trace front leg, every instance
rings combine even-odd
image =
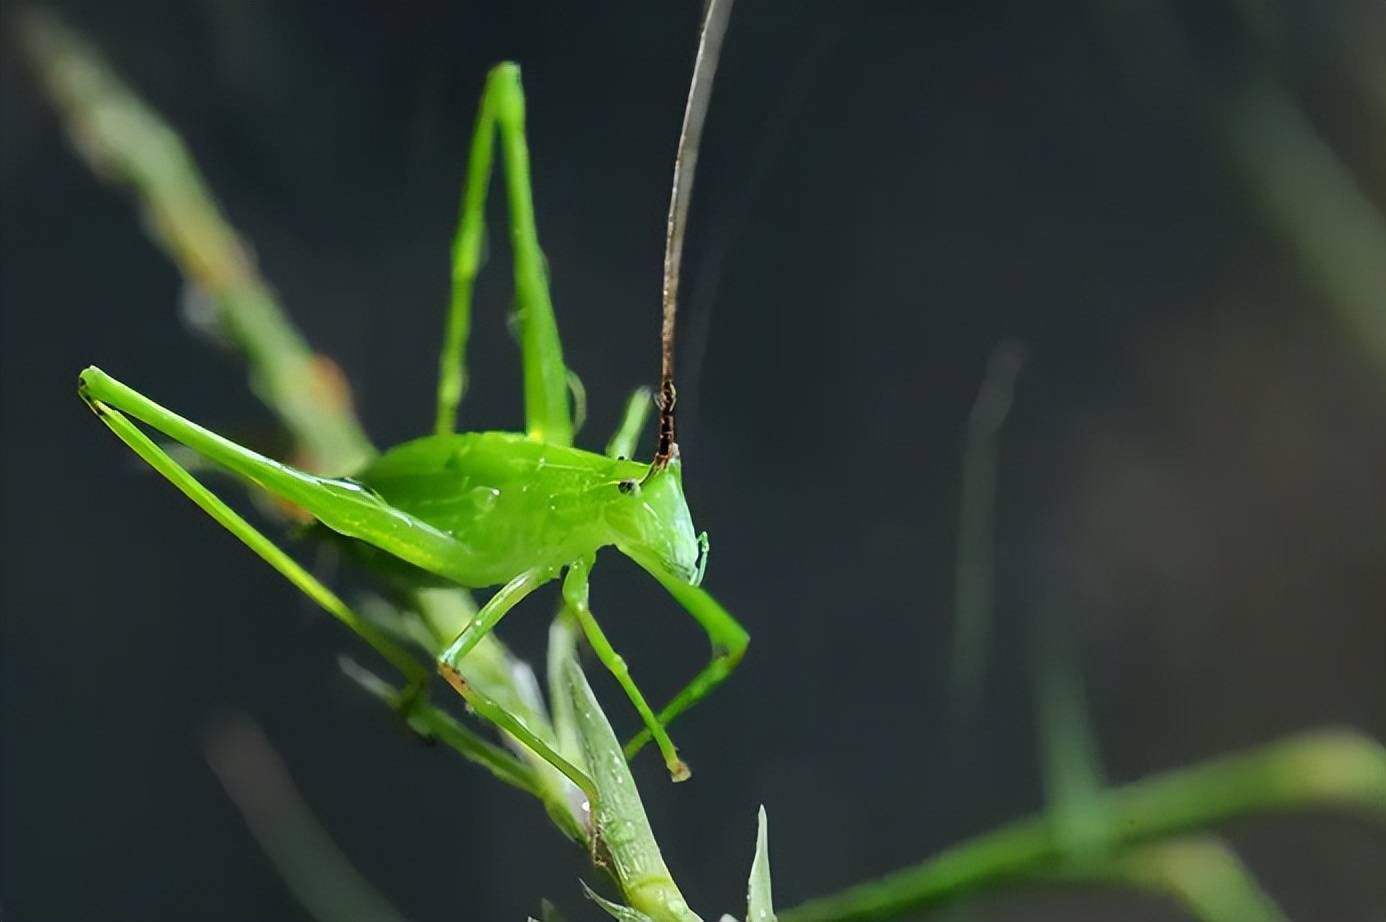
[[[658,715],[659,724],[666,727],[681,713],[708,695],[726,679],[742,659],[749,643],[749,635],[734,617],[704,590],[668,573],[658,561],[627,549],[620,549],[656,579],[704,629],[712,645],[712,659],[671,701]],[[637,753],[651,738],[649,729],[636,734],[625,747],[627,758]]]

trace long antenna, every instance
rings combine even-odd
[[[661,380],[657,402],[659,410],[659,441],[650,472],[663,469],[677,452],[675,429],[674,345],[678,290],[684,238],[701,136],[712,93],[715,73],[731,10],[733,0],[709,0],[706,7],[693,74],[676,154],[667,227],[662,296],[663,307]]]

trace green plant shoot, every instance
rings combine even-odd
[[[525,128],[525,103],[518,66],[506,62],[491,70],[481,98],[453,250],[453,287],[440,365],[435,433],[386,451],[344,478],[319,477],[258,454],[190,421],[93,366],[80,373],[79,394],[120,439],[300,589],[351,627],[405,674],[411,685],[410,702],[421,697],[428,673],[406,652],[360,617],[154,443],[132,419],[188,447],[217,465],[309,514],[385,578],[411,586],[451,584],[468,588],[500,587],[437,658],[436,668],[475,710],[542,756],[590,794],[592,781],[526,726],[523,719],[489,699],[464,677],[465,658],[521,600],[547,582],[563,577],[563,596],[603,665],[612,672],[640,715],[646,729],[625,747],[628,758],[653,738],[675,781],[690,776],[665,727],[725,679],[745,652],[749,637],[735,619],[700,586],[707,560],[707,535],[695,532],[687,502],[674,427],[673,343],[680,256],[697,150],[730,1],[717,0],[707,12],[679,143],[666,239],[658,448],[650,464],[575,448],[565,365],[536,228]],[[526,415],[525,432],[455,432],[455,415],[463,393],[473,284],[479,268],[493,149],[498,143],[506,183]],[[589,579],[598,551],[612,546],[653,576],[703,628],[713,645],[711,661],[658,713],[651,707],[587,605]]]

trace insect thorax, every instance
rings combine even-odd
[[[645,532],[658,531],[664,517],[688,518],[680,490],[672,508],[654,510],[629,486],[644,477],[648,466],[576,449],[539,443],[517,433],[481,432],[420,438],[387,451],[355,478],[379,494],[386,502],[455,538],[465,559],[466,586],[481,587],[498,584],[532,567],[559,567],[609,544],[644,540]]]

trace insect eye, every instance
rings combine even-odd
[[[639,485],[638,481],[631,479],[619,481],[618,486],[619,491],[623,494],[630,495],[637,492]]]

